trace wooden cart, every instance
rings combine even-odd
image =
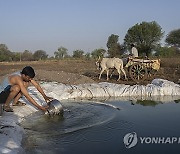
[[[147,59],[139,59],[130,57],[129,59],[128,57],[128,62],[125,66],[128,70],[129,75],[131,79],[137,83],[138,83],[145,80],[145,79],[153,77],[156,72],[160,69],[160,59],[153,60]]]

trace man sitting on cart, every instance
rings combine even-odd
[[[130,54],[133,58],[137,58],[138,56],[138,51],[134,44],[131,44],[131,54]]]

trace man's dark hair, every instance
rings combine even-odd
[[[33,68],[31,66],[28,66],[24,67],[21,73],[22,74],[23,74],[30,77],[30,78],[34,78],[35,77],[35,73]]]

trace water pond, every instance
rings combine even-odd
[[[113,99],[109,100],[74,100],[62,101],[64,108],[64,116],[58,116],[52,117],[36,114],[28,118],[22,125],[27,132],[23,141],[23,145],[25,152],[30,154],[33,153],[54,154],[58,153],[65,154],[78,154],[82,153],[91,154],[101,154],[99,153],[108,154],[121,154],[119,153],[128,154],[134,154],[147,153],[145,154],[160,153],[166,154],[173,153],[180,153],[180,100],[177,100],[166,102],[147,100],[140,100],[136,101],[117,99]]]

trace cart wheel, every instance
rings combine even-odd
[[[147,68],[143,65],[141,63],[137,63],[133,64],[131,67],[130,65],[129,74],[131,78],[131,79],[137,83],[141,82],[139,81],[144,81],[147,77]]]

